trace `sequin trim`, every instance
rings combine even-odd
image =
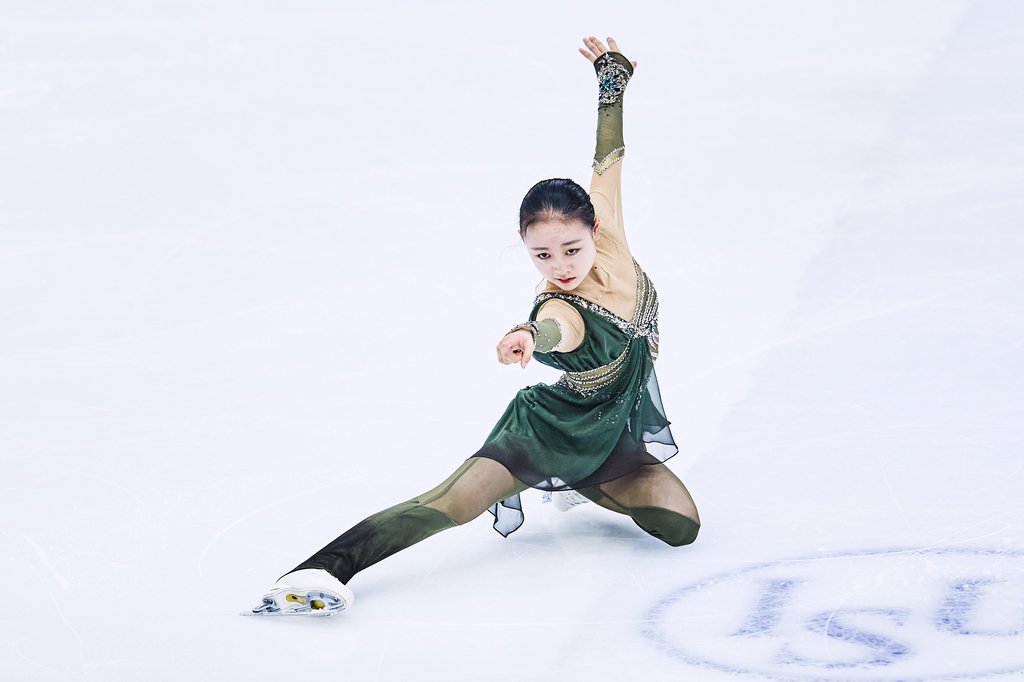
[[[621,146],[614,149],[603,158],[600,160],[595,159],[593,162],[593,169],[597,174],[601,175],[617,162],[621,160],[624,156],[624,146]]]
[[[653,359],[658,359],[659,335],[657,322],[659,305],[656,291],[651,281],[634,259],[634,266],[637,279],[636,303],[633,321],[628,321],[604,307],[578,295],[549,292],[539,295],[535,301],[535,306],[553,298],[557,298],[571,302],[604,318],[612,323],[628,336],[630,341],[637,338],[645,338]],[[574,390],[585,397],[591,396],[615,383],[632,349],[632,343],[627,343],[623,352],[611,362],[601,367],[579,372],[567,372],[554,384]]]
[[[535,306],[553,298],[565,300],[599,315],[611,322],[632,339],[639,337],[649,337],[657,334],[658,301],[656,292],[649,278],[634,260],[634,265],[637,278],[636,301],[633,321],[628,321],[603,306],[577,295],[554,292],[546,292],[537,296],[534,303]]]
[[[618,103],[622,99],[627,84],[632,74],[631,66],[627,67],[628,62],[624,63],[626,58],[618,53],[618,59],[611,56],[612,52],[606,52],[595,59],[594,65],[597,75],[599,86],[599,105],[608,105]]]
[[[570,388],[586,398],[596,394],[612,385],[618,380],[620,373],[630,354],[632,344],[627,344],[625,350],[612,362],[597,368],[580,372],[565,372],[554,385]]]

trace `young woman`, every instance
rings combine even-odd
[[[498,342],[497,355],[500,363],[525,365],[533,358],[565,372],[556,383],[531,386],[518,392],[480,449],[442,483],[431,491],[366,518],[281,578],[252,612],[259,615],[329,615],[353,605],[353,594],[346,584],[357,572],[440,531],[462,524],[489,510],[495,515],[494,527],[505,537],[524,522],[519,493],[530,487],[548,491],[574,491],[608,509],[630,516],[641,529],[675,547],[695,541],[700,521],[693,501],[683,483],[662,463],[677,452],[661,402],[654,367],[658,346],[658,298],[652,283],[632,257],[624,235],[620,189],[623,156],[622,103],[625,88],[637,65],[624,57],[611,37],[607,46],[590,35],[579,52],[593,63],[599,82],[597,142],[589,194],[571,179],[547,179],[530,188],[521,205],[519,232],[529,256],[546,281],[527,322],[515,326]]]

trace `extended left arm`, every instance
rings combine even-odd
[[[624,242],[621,205],[621,171],[625,148],[623,137],[623,101],[626,87],[635,70],[636,63],[629,60],[620,52],[614,39],[609,37],[607,50],[602,42],[591,36],[584,40],[588,49],[580,48],[580,52],[592,62],[597,75],[599,89],[597,130],[590,193],[596,209],[608,234],[618,234]]]
[[[594,65],[599,85],[598,123],[593,168],[594,172],[599,176],[603,174],[624,156],[625,147],[623,137],[623,102],[626,86],[634,71],[632,64],[618,51],[606,51],[595,59]]]

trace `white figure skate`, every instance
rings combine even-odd
[[[589,500],[575,490],[570,489],[565,491],[545,492],[542,496],[542,502],[551,502],[557,510],[564,512],[582,504],[586,504]]]
[[[261,603],[250,611],[240,614],[248,616],[302,616],[325,617],[337,614],[351,607],[354,602],[354,595],[350,589],[323,569],[302,569],[281,577],[270,591],[263,596]]]

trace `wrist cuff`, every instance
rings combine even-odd
[[[599,84],[599,105],[609,105],[618,103],[622,100],[626,86],[633,73],[633,65],[619,52],[605,52],[596,58],[593,64],[596,72]]]

